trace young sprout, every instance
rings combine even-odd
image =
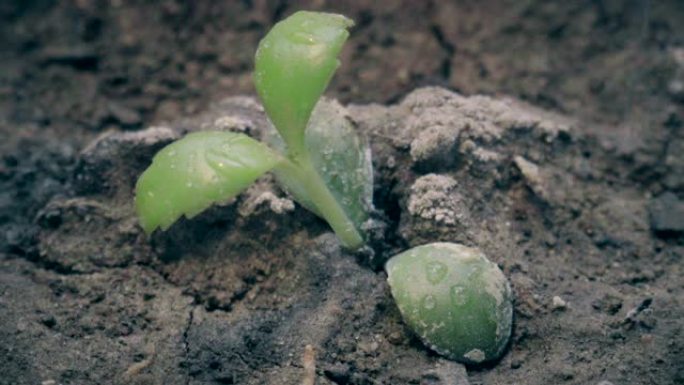
[[[453,243],[434,243],[410,249],[395,256],[387,262],[386,267],[391,292],[406,323],[431,349],[449,358],[466,363],[477,364],[497,359],[503,351],[511,334],[512,320],[512,296],[509,283],[497,265],[488,260],[480,250]]]
[[[193,133],[161,150],[154,158],[152,164],[140,177],[136,186],[136,207],[144,230],[149,233],[159,227],[165,230],[183,215],[190,218],[217,202],[224,201],[238,194],[266,172],[273,171],[285,188],[304,206],[326,220],[347,248],[356,249],[365,244],[361,229],[372,207],[372,167],[367,143],[360,139],[347,119],[328,103],[317,103],[339,64],[337,57],[349,34],[347,30],[354,22],[341,15],[312,12],[298,12],[276,24],[260,43],[256,54],[254,82],[267,114],[280,136],[271,140],[272,148],[243,134],[228,132],[205,132]]]

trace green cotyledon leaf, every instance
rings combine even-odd
[[[243,134],[228,132],[207,132],[192,133],[166,147],[156,154],[151,165],[138,179],[136,187],[136,208],[143,228],[148,234],[160,226],[164,231],[183,215],[190,218],[217,202],[228,200],[250,185],[260,176],[282,161],[282,157],[267,146]]]
[[[288,150],[296,152],[303,143],[304,131],[314,106],[326,88],[339,64],[337,56],[349,35],[347,29],[353,25],[353,21],[341,15],[327,13],[300,11],[275,25],[259,44],[255,58],[255,69],[254,78],[256,89],[271,120],[288,145]]]
[[[305,143],[310,152],[313,166],[357,230],[361,231],[363,223],[367,220],[372,209],[373,181],[373,173],[370,148],[366,139],[359,134],[347,116],[346,109],[336,101],[323,98],[319,102],[314,110],[305,133]],[[278,180],[298,202],[311,211],[322,217],[321,209],[317,207],[298,181],[282,169],[275,167],[274,172]],[[286,146],[272,127],[267,133],[266,139],[275,149],[284,150]]]

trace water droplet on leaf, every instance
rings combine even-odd
[[[434,308],[436,303],[435,304],[435,300],[434,296],[430,295],[428,295],[424,297],[423,302],[423,307],[428,310],[430,310]]]
[[[452,302],[457,306],[461,306],[465,304],[466,300],[464,293],[464,289],[463,287],[458,285],[455,285],[450,288],[450,293]]]
[[[443,280],[447,273],[448,269],[445,264],[438,261],[433,261],[428,263],[426,267],[427,280],[433,284],[436,284]]]

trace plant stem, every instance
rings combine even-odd
[[[294,159],[281,163],[281,171],[286,173],[297,180],[304,189],[312,203],[316,206],[320,214],[328,223],[339,238],[345,247],[353,250],[361,247],[364,243],[363,238],[327,186],[322,178],[315,169],[307,150],[305,150],[295,155]]]

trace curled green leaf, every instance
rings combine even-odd
[[[360,233],[363,223],[367,220],[372,209],[373,173],[369,144],[365,138],[359,135],[347,116],[345,108],[335,101],[323,98],[315,107],[305,133],[306,148],[317,150],[311,152],[311,161],[315,170],[321,177],[348,218]],[[285,168],[276,167],[274,171],[279,181],[285,188],[300,204],[321,217],[326,208],[317,207],[300,181]],[[268,141],[275,149],[284,150],[285,146],[282,140],[272,129],[268,134]]]
[[[190,134],[166,147],[156,154],[151,165],[139,178],[136,187],[136,207],[142,226],[146,232],[150,233],[160,226],[164,231],[183,215],[190,218],[217,202],[224,201],[236,195],[251,184],[260,176],[282,161],[280,156],[265,145],[243,134],[228,132],[213,132],[209,131]]]
[[[298,152],[303,145],[304,131],[314,106],[326,88],[339,64],[337,56],[349,35],[347,29],[353,25],[353,21],[341,15],[326,13],[300,11],[275,25],[260,43],[255,58],[255,70],[254,79],[257,91],[264,105],[267,114],[287,143],[289,151]]]

